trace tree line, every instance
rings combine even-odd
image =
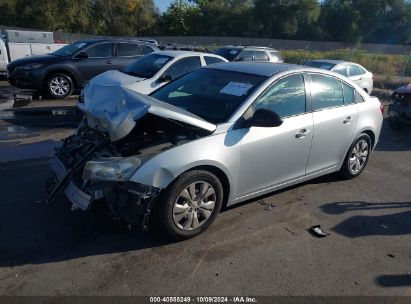
[[[355,43],[367,42],[376,43],[411,44],[411,2],[407,0],[248,0],[176,0],[170,4],[167,10],[161,13],[152,0],[0,0],[0,24],[4,25],[35,28],[53,31],[61,30],[66,32],[121,36],[187,35],[216,36],[228,36],[270,38],[337,41]]]

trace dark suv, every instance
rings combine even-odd
[[[146,54],[159,50],[154,43],[137,40],[109,40],[87,40],[75,42],[64,47],[52,53],[41,56],[35,56],[19,59],[12,62],[7,66],[8,78],[11,85],[21,88],[41,91],[53,98],[64,98],[70,96],[74,90],[80,90],[84,83],[99,74],[109,70],[120,70],[140,57]]]

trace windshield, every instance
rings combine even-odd
[[[232,61],[237,57],[241,50],[229,48],[220,48],[216,50],[215,49],[214,54],[219,55],[225,58],[230,61]]]
[[[325,62],[317,61],[306,61],[304,65],[308,66],[323,69],[330,70],[336,65],[334,64]]]
[[[173,57],[157,54],[149,54],[136,61],[125,68],[124,73],[134,76],[144,78],[149,78],[153,76],[168,62],[173,59]]]
[[[59,49],[52,53],[52,54],[60,56],[72,55],[73,54],[84,47],[89,44],[85,42],[74,42],[74,43],[67,45]]]
[[[225,122],[232,114],[243,102],[267,77],[250,74],[207,68],[201,68],[190,73],[176,80],[154,92],[151,96],[165,102],[190,112],[206,120],[215,124]]]

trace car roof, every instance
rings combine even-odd
[[[278,52],[279,51],[275,49],[270,47],[258,46],[245,46],[240,45],[236,46],[225,46],[220,48],[220,49],[224,49],[224,48],[228,49],[245,50],[261,50],[274,51]]]
[[[103,42],[114,42],[112,43],[119,42],[129,42],[141,44],[145,44],[151,46],[155,46],[154,43],[155,42],[150,42],[137,39],[119,39],[114,38],[110,39],[87,39],[76,41],[76,43],[86,43],[93,44]]]
[[[291,64],[278,63],[264,62],[231,62],[227,63],[220,63],[216,65],[207,66],[206,68],[209,68],[223,70],[232,71],[268,77],[283,71],[295,69],[302,68],[302,66]]]
[[[346,63],[352,63],[347,61],[342,60],[338,60],[324,59],[318,59],[316,60],[307,60],[310,62],[314,62],[327,63],[337,65],[337,64]]]
[[[222,57],[215,54],[206,53],[204,52],[189,51],[175,50],[164,50],[162,51],[158,51],[154,53],[156,54],[163,55],[173,57],[181,57],[189,55],[202,55],[219,58],[223,58]]]

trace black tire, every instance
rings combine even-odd
[[[368,162],[372,149],[370,136],[368,134],[362,133],[357,138],[350,147],[345,158],[341,168],[339,172],[340,176],[344,179],[351,179],[360,175],[366,166]],[[359,169],[359,170],[354,172],[350,167],[350,159],[353,155],[354,151],[354,149],[360,141],[364,141],[367,143],[368,147],[368,152],[366,157],[365,162],[364,161]]]
[[[63,73],[54,73],[47,78],[45,85],[45,90],[48,96],[54,99],[61,99],[68,98],[73,92],[74,87],[72,79],[67,74]],[[56,84],[60,83],[60,87]]]
[[[155,230],[176,240],[182,240],[191,238],[198,235],[207,229],[215,219],[220,211],[223,200],[223,189],[220,181],[215,175],[207,171],[201,170],[192,170],[184,173],[175,180],[161,195],[153,210],[155,219],[151,224],[156,225]],[[182,191],[195,182],[205,182],[212,186],[215,194],[215,203],[214,208],[208,218],[197,229],[191,228],[193,230],[184,230],[178,227],[173,218],[173,211],[175,203]]]

